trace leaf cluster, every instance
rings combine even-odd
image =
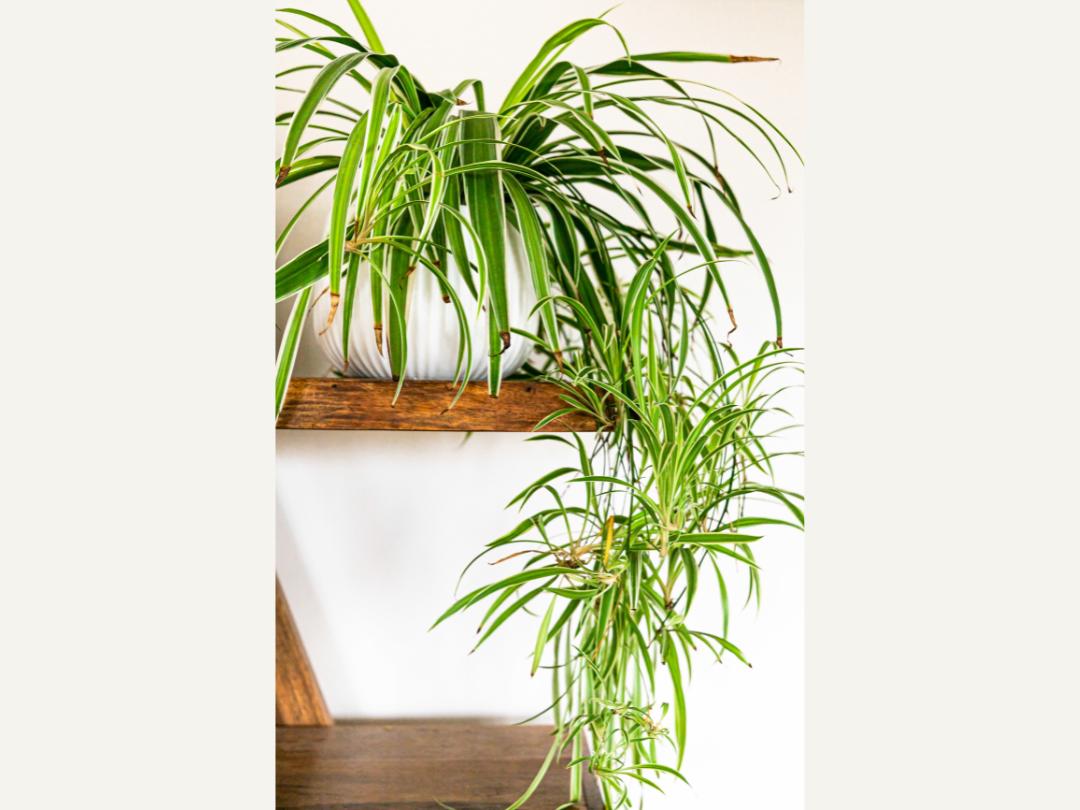
[[[521,805],[562,751],[572,750],[570,803],[580,800],[584,769],[598,777],[608,807],[629,807],[635,786],[655,787],[663,774],[679,778],[687,730],[686,685],[694,653],[749,663],[728,637],[731,566],[745,573],[749,600],[760,597],[760,571],[752,549],[768,529],[802,526],[801,496],[773,484],[777,416],[783,420],[781,376],[799,372],[793,351],[783,348],[781,307],[772,268],[721,168],[720,143],[732,144],[777,184],[787,181],[787,161],[799,153],[758,110],[718,88],[663,73],[671,64],[761,62],[759,57],[679,51],[635,54],[605,17],[578,19],[549,38],[522,71],[497,109],[488,109],[480,80],[432,91],[385,49],[358,0],[349,0],[361,36],[305,10],[281,9],[279,51],[304,50],[316,59],[277,74],[310,78],[307,88],[279,87],[300,97],[297,107],[277,117],[286,139],[274,171],[278,188],[315,176],[321,180],[277,236],[279,252],[298,221],[322,194],[332,195],[329,235],[281,266],[276,273],[276,298],[294,301],[279,353],[276,398],[280,409],[315,285],[327,285],[330,322],[341,317],[346,363],[358,277],[370,272],[375,345],[387,353],[400,390],[408,355],[404,304],[413,272],[434,273],[458,318],[457,379],[461,391],[477,351],[487,355],[489,391],[497,397],[503,376],[500,357],[514,340],[528,340],[536,349],[525,372],[560,384],[566,405],[537,426],[574,411],[591,414],[601,428],[590,441],[579,435],[536,435],[529,440],[563,443],[572,462],[533,481],[510,502],[527,516],[481,552],[522,568],[460,597],[435,623],[470,609],[481,610],[477,648],[514,616],[532,614],[539,622],[529,659],[531,672],[550,671],[556,732],[549,757]],[[742,359],[726,339],[737,323],[724,276],[730,261],[755,266],[773,308],[773,332],[753,355]],[[533,334],[508,322],[507,234],[522,239],[540,324]],[[567,48],[593,28],[612,32],[622,51],[611,61],[586,67],[566,59]],[[697,120],[707,146],[703,151],[669,138],[657,115],[676,110]],[[714,582],[722,605],[718,633],[692,625],[692,607],[706,582]],[[369,101],[364,110],[334,94],[344,84],[356,85]],[[472,346],[468,321],[486,313],[487,344]],[[721,244],[721,228],[729,227],[744,245]],[[718,325],[712,314],[719,303],[728,321]],[[769,500],[777,509],[748,509]]]

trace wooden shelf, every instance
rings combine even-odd
[[[277,808],[299,810],[441,810],[438,801],[457,810],[505,810],[531,783],[551,746],[551,726],[505,726],[460,721],[384,722],[339,723],[329,727],[277,727]],[[565,767],[570,758],[567,751],[558,766],[554,764],[523,810],[554,810],[568,800],[569,772]],[[585,793],[578,810],[601,810],[602,804],[595,781],[586,774]]]
[[[277,807],[288,810],[440,810],[444,805],[459,810],[504,810],[528,788],[551,748],[551,726],[507,726],[461,721],[392,722],[334,722],[329,714],[280,584],[277,589],[277,673],[276,686],[277,738]],[[470,384],[456,405],[448,410],[456,389],[448,382],[407,382],[395,407],[392,403],[395,384],[389,381],[330,378],[300,378],[292,380],[277,425],[279,429],[488,431],[529,432],[541,418],[564,407],[558,386],[530,381],[505,381],[499,399],[489,397],[485,383]],[[565,804],[569,795],[568,751],[550,771],[522,810],[553,810]],[[575,414],[544,427],[548,431],[595,431],[592,419]],[[603,810],[595,780],[586,775],[584,797],[577,810]]]
[[[553,384],[526,380],[504,380],[498,399],[490,397],[485,382],[469,383],[463,395],[453,407],[449,408],[457,389],[452,383],[437,381],[406,381],[395,406],[393,399],[396,383],[386,380],[331,378],[295,378],[290,383],[277,424],[278,429],[453,431],[528,432],[545,416],[568,405],[559,397],[563,390]],[[545,426],[544,432],[596,431],[595,420],[581,414],[571,414]]]

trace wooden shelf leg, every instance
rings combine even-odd
[[[276,722],[278,726],[333,726],[333,720],[328,710],[279,580],[276,585]]]

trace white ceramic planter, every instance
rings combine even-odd
[[[407,351],[405,378],[420,380],[453,380],[457,365],[460,326],[453,303],[444,303],[438,279],[421,265],[410,275],[406,299]],[[345,369],[342,348],[342,313],[339,309],[333,324],[323,333],[330,305],[326,279],[316,285],[313,291],[315,301],[310,317],[319,346],[336,371],[355,377],[390,379],[392,375],[387,347],[390,305],[388,292],[384,292],[382,354],[376,348],[371,298],[370,267],[361,263],[350,329],[349,364]],[[510,328],[520,328],[536,334],[539,316],[528,317],[536,301],[521,239],[511,228],[507,231],[506,280]],[[456,266],[444,269],[464,308],[470,325],[472,356],[469,380],[482,380],[488,377],[488,313],[479,309]],[[532,342],[513,334],[510,347],[502,355],[502,374],[507,377],[523,366],[532,348]]]

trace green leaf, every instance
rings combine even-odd
[[[632,54],[628,59],[634,62],[709,62],[728,63],[761,62],[779,61],[774,57],[742,56],[733,55],[690,51],[669,51],[641,54]],[[615,65],[624,64],[624,60],[619,60],[610,64]]]
[[[348,3],[368,43],[373,50],[383,52],[385,49],[377,34],[370,19],[359,0],[348,0]]]
[[[549,582],[554,580],[549,579],[539,587],[530,591],[513,603],[496,618],[477,641],[472,650],[474,652],[506,621],[513,615],[524,607],[533,599],[545,591]],[[492,606],[481,625],[481,630],[493,611],[515,592],[514,588],[507,588]]]
[[[335,58],[322,69],[316,77],[298,109],[292,118],[283,149],[277,181],[280,186],[290,172],[295,155],[305,128],[318,107],[341,77],[361,64],[367,57],[367,53],[354,53]]]
[[[327,271],[330,277],[329,293],[331,298],[331,303],[327,325],[333,322],[337,308],[337,297],[339,293],[341,267],[344,261],[345,239],[350,207],[361,154],[370,128],[368,115],[364,114],[356,124],[349,136],[342,154],[338,174],[335,184],[329,226],[327,257]]]
[[[663,646],[663,656],[668,669],[674,693],[675,705],[675,733],[678,761],[676,768],[681,768],[686,744],[686,702],[677,649],[667,634]]]
[[[659,763],[653,763],[651,762],[625,766],[621,772],[646,769],[669,774],[674,776],[685,784],[689,785],[689,783],[683,775],[677,770]]]
[[[285,330],[285,334],[280,345],[278,355],[275,388],[275,415],[280,413],[294,364],[300,335],[306,318],[308,302],[311,294],[311,288],[309,287],[302,291],[295,301]]]
[[[406,303],[408,292],[409,279],[414,269],[410,264],[412,253],[411,248],[396,244],[389,249],[389,275],[387,287],[390,304],[388,341],[387,345],[389,354],[392,378],[403,383],[406,368],[408,351],[407,340]],[[402,216],[394,233],[401,237],[408,237],[410,230],[409,218]]]
[[[526,790],[517,800],[507,807],[507,810],[518,810],[535,792],[540,785],[557,756],[563,745],[562,738],[558,735],[556,735],[542,764],[538,772]]]
[[[551,272],[542,235],[542,225],[524,189],[518,180],[511,175],[504,177],[504,183],[513,203],[532,278],[534,290],[538,299],[542,322],[546,331],[547,343],[553,350],[557,361],[561,364],[561,352],[559,348],[559,335],[554,302],[551,298],[550,280]]]
[[[543,568],[527,570],[511,576],[497,582],[477,589],[458,600],[439,617],[430,628],[433,629],[451,616],[475,604],[491,594],[508,587],[513,587],[532,580],[572,573],[570,569],[557,566],[551,566]]]
[[[299,206],[294,214],[282,229],[275,241],[275,255],[279,254],[286,240],[304,213],[315,200],[334,182],[336,178],[332,178],[325,182],[300,206]]]
[[[327,269],[326,255],[328,251],[327,242],[323,241],[309,248],[278,268],[275,275],[275,300],[280,301],[308,287],[326,275]]]
[[[308,11],[292,8],[282,8],[276,10],[280,13],[286,13],[301,16],[319,23],[329,28],[339,35],[348,37],[348,33],[345,29],[330,21],[318,15]]]
[[[506,216],[501,175],[497,169],[489,168],[491,162],[497,161],[498,128],[494,115],[473,112],[465,114],[462,120],[462,165],[468,172],[463,176],[469,215],[479,239],[479,249],[483,252],[487,269],[489,288],[489,317],[500,344],[492,345],[493,357],[510,347],[510,338],[506,284]],[[490,373],[494,386],[492,394],[497,395],[501,373]]]
[[[558,31],[546,41],[515,82],[506,96],[500,112],[505,112],[511,107],[524,99],[533,85],[571,44],[587,31],[598,26],[606,26],[612,28],[626,49],[626,44],[617,28],[600,18],[586,18],[571,23]]]
[[[542,476],[520,492],[508,503],[505,508],[509,508],[520,502],[523,506],[536,491],[540,489],[545,485],[558,478],[568,474],[578,472],[577,468],[569,467],[560,467]]]
[[[354,252],[349,258],[346,274],[346,285],[344,297],[344,311],[342,315],[342,343],[343,371],[348,368],[349,362],[350,340],[351,323],[353,315],[356,289],[358,283],[360,270],[360,256]]]
[[[693,635],[706,638],[716,642],[722,647],[730,652],[743,663],[749,667],[753,667],[746,658],[739,648],[720,636],[702,631],[690,631]]]
[[[540,664],[544,647],[546,646],[548,629],[550,624],[556,600],[554,595],[550,602],[539,629],[534,647],[531,671],[529,675],[534,676]]]
[[[673,540],[673,544],[684,545],[695,545],[705,547],[721,544],[735,544],[751,542],[761,540],[761,536],[751,536],[738,533],[709,532],[701,533],[679,533]]]

